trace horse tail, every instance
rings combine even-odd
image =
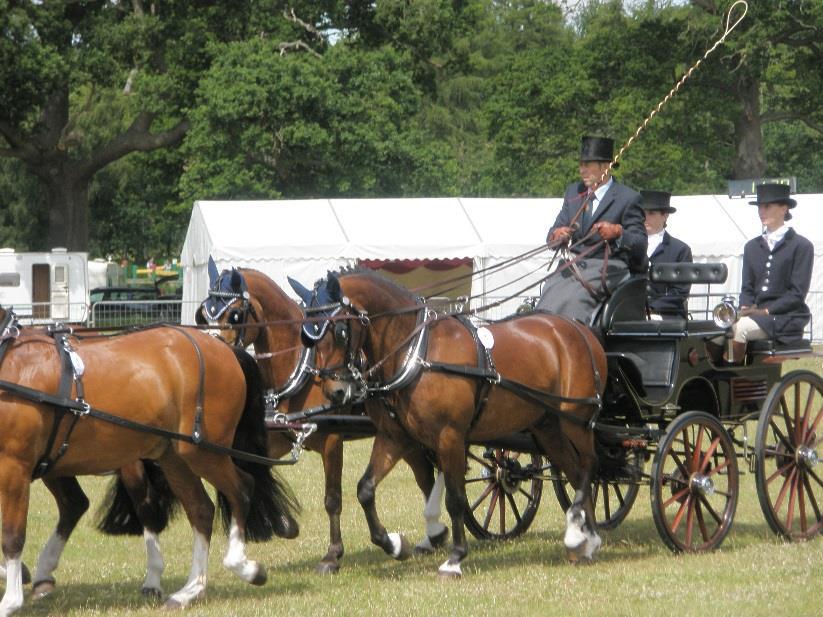
[[[295,538],[299,532],[299,526],[294,517],[300,512],[300,505],[290,487],[267,466],[237,459],[232,459],[239,468],[252,476],[254,483],[246,525],[246,540],[251,541],[267,541],[274,535],[286,538]],[[242,349],[232,347],[245,376],[247,389],[245,408],[235,433],[233,447],[240,451],[267,456],[267,434],[265,424],[264,388],[261,372],[254,358]],[[223,494],[218,494],[218,504],[225,531],[229,529],[231,514],[228,502]]]
[[[101,505],[96,515],[98,530],[109,535],[142,535],[145,527],[155,533],[161,533],[180,510],[180,504],[170,487],[161,469],[154,461],[142,460],[143,473],[140,478],[144,481],[145,498],[141,500],[141,508],[139,513],[122,477],[118,475],[110,484],[105,501]],[[104,509],[108,503],[108,510]]]

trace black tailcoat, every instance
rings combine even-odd
[[[687,318],[687,299],[691,288],[691,284],[654,283],[650,282],[647,287],[648,305],[651,312],[664,316]],[[664,232],[662,241],[649,258],[651,264],[666,263],[693,262],[691,249],[687,244],[678,239],[671,236],[668,232]]]
[[[576,220],[581,224],[574,232],[570,244],[577,242],[587,234],[594,223],[601,221],[620,224],[623,228],[622,237],[610,243],[611,255],[625,261],[633,272],[645,272],[647,267],[646,249],[647,245],[647,236],[644,225],[645,215],[640,206],[642,199],[640,194],[614,180],[600,202],[589,223],[583,226],[583,214]],[[549,232],[549,236],[558,227],[569,226],[587,194],[587,190],[583,182],[571,183],[567,188],[561,210]],[[582,252],[592,245],[601,241],[599,234],[595,234],[572,250]],[[605,259],[605,247],[589,253],[588,257]]]
[[[748,241],[744,248],[743,270],[740,305],[768,309],[770,314],[752,317],[769,336],[782,343],[801,338],[803,329],[810,319],[808,306],[804,303],[810,287],[814,255],[813,244],[790,228],[782,240],[776,244],[774,250],[770,251],[766,240],[761,236]]]

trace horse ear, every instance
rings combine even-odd
[[[239,292],[242,290],[242,279],[241,275],[238,270],[233,268],[231,272],[231,276],[230,283],[231,287],[234,291]]]
[[[329,273],[326,284],[326,290],[330,299],[334,302],[340,302],[343,296],[339,281],[336,275],[332,273]]]
[[[219,276],[219,273],[216,264],[210,254],[208,262],[208,266],[209,286],[213,287],[216,281]]]
[[[309,290],[298,281],[290,277],[287,277],[288,282],[297,295],[300,297],[304,304],[308,306],[310,304],[312,297],[312,292]]]

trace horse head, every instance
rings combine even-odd
[[[311,292],[302,286],[296,287],[295,282],[290,279],[292,286],[304,301],[307,318],[301,333],[304,345],[316,348],[318,371],[322,379],[324,394],[333,402],[339,404],[349,404],[357,402],[366,395],[367,385],[362,373],[365,362],[364,346],[368,336],[369,319],[366,311],[354,305],[343,293],[338,277],[330,271],[326,278],[317,282]]]
[[[210,286],[207,298],[202,302],[195,315],[196,323],[210,326],[218,332],[218,336],[231,345],[246,347],[258,337],[260,330],[253,325],[258,322],[258,313],[250,296],[247,283],[243,273],[235,268],[217,273],[216,267],[210,256],[209,268]]]

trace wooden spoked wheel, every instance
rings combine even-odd
[[[543,457],[537,454],[528,454],[503,449],[472,446],[467,452],[466,490],[468,505],[465,520],[466,526],[472,535],[479,539],[508,539],[516,537],[525,532],[534,520],[542,494]]]
[[[654,522],[664,543],[675,552],[695,552],[711,550],[719,546],[731,528],[738,500],[739,482],[737,459],[733,443],[728,432],[716,418],[704,412],[687,412],[676,418],[670,423],[658,447],[651,469],[651,503]]]
[[[601,529],[614,529],[624,520],[630,511],[635,501],[639,491],[639,481],[642,475],[644,463],[644,456],[642,451],[632,450],[627,453],[625,469],[625,474],[602,474],[593,485],[592,496],[597,526]],[[553,480],[553,487],[559,503],[564,512],[571,506],[574,495],[574,490],[566,477],[559,471],[560,478]]]
[[[758,425],[755,452],[756,465],[755,470],[757,490],[761,508],[768,524],[775,533],[790,540],[807,540],[818,535],[823,525],[823,465],[818,460],[823,455],[822,439],[823,427],[823,378],[808,371],[793,371],[773,386],[762,408]]]

